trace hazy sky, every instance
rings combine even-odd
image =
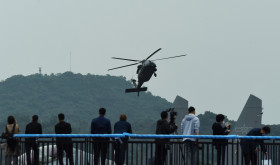
[[[157,49],[162,48],[152,59],[161,58],[188,53],[186,57],[157,62],[158,72],[158,77],[154,77],[145,85],[151,93],[165,98],[172,103],[177,94],[187,99],[191,105],[196,107],[198,113],[203,113],[207,110],[217,113],[222,113],[236,121],[250,93],[262,99],[264,108],[263,123],[268,124],[280,124],[279,118],[280,78],[280,48],[279,44],[280,40],[280,0],[202,0],[117,0],[28,0],[0,0],[0,79],[3,80],[17,74],[28,75],[37,73],[40,66],[44,74],[61,73],[70,70],[70,51],[72,55],[72,69],[74,73],[124,76],[128,79],[136,78],[136,66],[108,72],[107,69],[123,65],[130,64],[130,62],[113,60],[112,56],[135,59],[143,59]]]

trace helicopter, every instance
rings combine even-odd
[[[134,92],[138,92],[138,96],[139,96],[139,92],[143,91],[147,91],[147,87],[142,87],[143,83],[149,81],[152,76],[154,75],[155,77],[157,76],[156,71],[157,71],[156,64],[153,62],[155,61],[179,57],[186,56],[186,53],[185,55],[181,55],[164,58],[152,60],[149,60],[151,57],[159,51],[162,49],[160,47],[145,59],[143,60],[137,60],[124,58],[112,57],[112,59],[114,59],[130,61],[137,62],[131,64],[113,68],[109,69],[108,70],[108,71],[126,67],[136,65],[138,64],[136,73],[138,74],[138,84],[137,84],[135,79],[131,79],[132,82],[135,88],[126,89],[125,92],[127,93]]]

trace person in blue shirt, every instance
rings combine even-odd
[[[258,145],[262,146],[261,147],[261,149],[267,156],[268,154],[268,153],[265,148],[263,139],[241,139],[241,142],[240,142],[243,154],[245,161],[245,165],[249,165],[251,161],[252,163],[252,165],[256,165],[257,163],[257,159]],[[248,136],[264,136],[270,133],[270,128],[266,126],[262,128],[253,128],[252,131],[251,129],[247,135]]]
[[[125,138],[118,138],[117,137],[114,149],[115,147],[115,161],[116,165],[123,165],[124,163],[126,150],[128,142],[128,138],[127,137]],[[123,134],[124,132],[128,133],[132,133],[131,123],[130,125],[130,123],[125,120],[127,120],[127,116],[125,114],[121,114],[120,116],[120,120],[119,121],[115,123],[114,128],[114,134]]]
[[[111,128],[111,124],[110,120],[104,117],[106,113],[106,109],[104,108],[100,108],[99,111],[99,117],[96,118],[92,120],[91,125],[91,134],[110,134],[112,133]],[[94,153],[94,165],[98,165],[98,162],[100,154],[101,154],[101,165],[105,165],[106,156],[108,148],[108,144],[109,138],[94,138],[94,147],[93,145]]]

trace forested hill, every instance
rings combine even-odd
[[[129,123],[130,121],[134,133],[148,134],[155,133],[156,122],[160,117],[160,112],[173,106],[172,104],[160,97],[154,96],[149,92],[141,92],[139,98],[135,92],[127,94],[123,91],[127,88],[132,88],[132,84],[123,77],[117,77],[108,75],[102,76],[87,74],[89,75],[74,74],[70,72],[66,72],[62,74],[56,74],[46,75],[36,74],[28,76],[17,75],[0,82],[0,134],[4,129],[9,115],[14,115],[19,124],[22,133],[24,133],[26,124],[30,122],[32,115],[39,114],[39,121],[43,127],[43,133],[54,133],[54,125],[58,122],[57,117],[57,113],[64,113],[66,117],[66,121],[71,123],[72,127],[73,133],[90,133],[90,128],[91,120],[98,116],[98,111],[100,107],[105,107],[107,111],[106,117],[110,119],[112,127],[115,122],[119,120],[119,116],[123,113],[127,114]],[[216,114],[208,111],[203,114],[198,115],[201,123],[200,134],[212,134],[211,126],[215,121]],[[271,125],[272,131],[272,135],[280,135],[280,125]],[[235,121],[229,121],[234,125]]]
[[[107,111],[106,117],[111,120],[112,127],[115,122],[119,120],[119,116],[123,113],[127,114],[129,121],[135,129],[132,130],[136,133],[154,133],[156,120],[159,119],[161,111],[171,107],[171,103],[162,98],[154,96],[148,92],[141,92],[139,97],[134,93],[127,94],[123,91],[127,88],[132,88],[132,84],[123,77],[89,75],[73,74],[72,72],[54,75],[44,75],[38,74],[27,76],[17,75],[0,82],[0,128],[4,128],[8,115],[14,115],[18,122],[23,134],[25,126],[31,119],[32,115],[39,114],[39,121],[43,124],[43,133],[54,133],[54,126],[57,122],[57,113],[64,113],[67,121],[72,124],[73,133],[89,133],[91,120],[98,116],[98,111],[100,107],[105,107]]]

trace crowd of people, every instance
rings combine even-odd
[[[18,139],[13,137],[14,134],[18,134],[20,131],[18,124],[13,116],[9,116],[7,120],[8,123],[2,136],[2,137],[7,139],[5,146],[5,165],[18,165],[18,157],[20,154],[20,145]],[[63,165],[63,153],[66,152],[66,160],[70,165],[74,165],[73,154],[73,147],[72,138],[66,137],[57,137],[56,139],[57,155],[59,164]],[[91,134],[112,134],[111,123],[109,119],[105,118],[106,110],[105,108],[99,108],[99,117],[93,119],[91,123]],[[37,138],[25,138],[25,143],[26,159],[27,165],[39,165],[39,148]],[[93,138],[94,162],[95,165],[99,163],[99,158],[101,155],[101,164],[105,165],[106,155],[107,154],[109,138]],[[115,161],[116,165],[123,165],[124,163],[127,144],[128,138],[116,138],[114,144],[115,154]],[[132,129],[130,123],[126,121],[128,117],[124,114],[121,114],[119,121],[115,123],[114,128],[114,133],[117,134],[128,133],[132,133]],[[71,124],[64,121],[65,116],[62,112],[58,116],[58,122],[55,126],[55,134],[71,134],[72,132]],[[41,134],[43,133],[41,124],[38,121],[38,115],[33,115],[30,123],[26,125],[25,134]]]
[[[7,120],[8,123],[2,136],[6,138],[5,155],[6,165],[18,164],[18,157],[20,153],[20,146],[17,139],[13,138],[13,134],[18,134],[20,130],[18,124],[13,116],[9,116]],[[258,145],[260,145],[263,152],[267,155],[267,152],[262,139],[242,139],[240,143],[245,162],[245,165],[249,165],[251,161],[253,165],[257,163],[257,159]],[[186,115],[181,122],[181,133],[184,135],[199,135],[200,121],[196,115],[196,111],[194,107],[190,107]],[[68,137],[57,137],[56,140],[58,161],[60,165],[63,165],[63,152],[66,152],[66,159],[70,165],[74,165],[73,156],[73,146],[72,139]],[[112,132],[110,120],[105,117],[106,113],[106,108],[100,108],[98,117],[93,119],[91,123],[91,134],[111,134]],[[105,165],[106,156],[108,150],[109,138],[99,137],[93,138],[94,163],[95,165],[99,164],[99,159],[101,156],[101,165]],[[28,165],[39,165],[39,152],[37,140],[36,138],[26,138],[25,143],[26,159]],[[191,165],[196,164],[196,152],[199,139],[195,138],[183,138],[184,148],[179,149],[185,151],[184,162]],[[156,130],[156,134],[169,134],[173,133],[177,130],[177,126],[174,121],[168,121],[168,112],[164,110],[161,114],[161,119],[157,121]],[[159,138],[155,140],[156,145],[155,156],[155,165],[164,165],[168,148],[169,150],[169,139],[163,138]],[[125,160],[128,138],[115,138],[114,148],[115,152],[115,161],[116,165],[123,165]],[[230,132],[230,125],[224,123],[225,116],[219,113],[216,117],[216,122],[212,124],[213,135],[228,135]],[[213,145],[215,146],[217,153],[217,165],[225,165],[225,156],[227,144],[227,139],[213,139]],[[114,134],[132,133],[131,123],[127,122],[127,117],[124,113],[120,115],[120,120],[114,124]],[[58,122],[55,126],[55,134],[72,134],[71,124],[64,121],[65,117],[61,112],[58,116]],[[26,125],[25,134],[41,134],[43,133],[41,124],[38,121],[38,116],[34,115],[31,122]],[[262,128],[255,128],[248,132],[247,136],[264,136],[270,133],[270,127],[264,127]],[[30,156],[32,152],[34,156]]]
[[[240,144],[241,144],[242,154],[245,161],[245,165],[257,165],[257,160],[258,147],[260,144],[262,152],[268,155],[268,153],[264,145],[263,139],[241,139]],[[183,119],[181,123],[181,131],[182,135],[199,135],[200,121],[196,114],[195,107],[189,107],[187,115]],[[184,138],[183,141],[185,143],[184,148],[179,150],[184,150],[186,155],[184,155],[184,164],[191,165],[197,164],[196,159],[196,152],[199,140],[195,138]],[[168,118],[168,115],[164,110],[161,114],[161,120],[158,120],[156,134],[168,134],[172,133],[176,131],[177,127],[174,122],[167,122]],[[157,139],[156,144],[155,165],[165,165],[166,153],[170,146],[166,145],[169,141],[168,139]],[[231,132],[230,125],[224,122],[225,117],[222,113],[215,116],[217,121],[212,124],[213,135],[227,135]],[[217,153],[217,165],[225,165],[225,158],[226,148],[228,143],[228,139],[213,139],[211,143],[215,146]],[[262,128],[254,128],[248,132],[247,136],[264,136],[270,133],[270,128],[266,126]]]

